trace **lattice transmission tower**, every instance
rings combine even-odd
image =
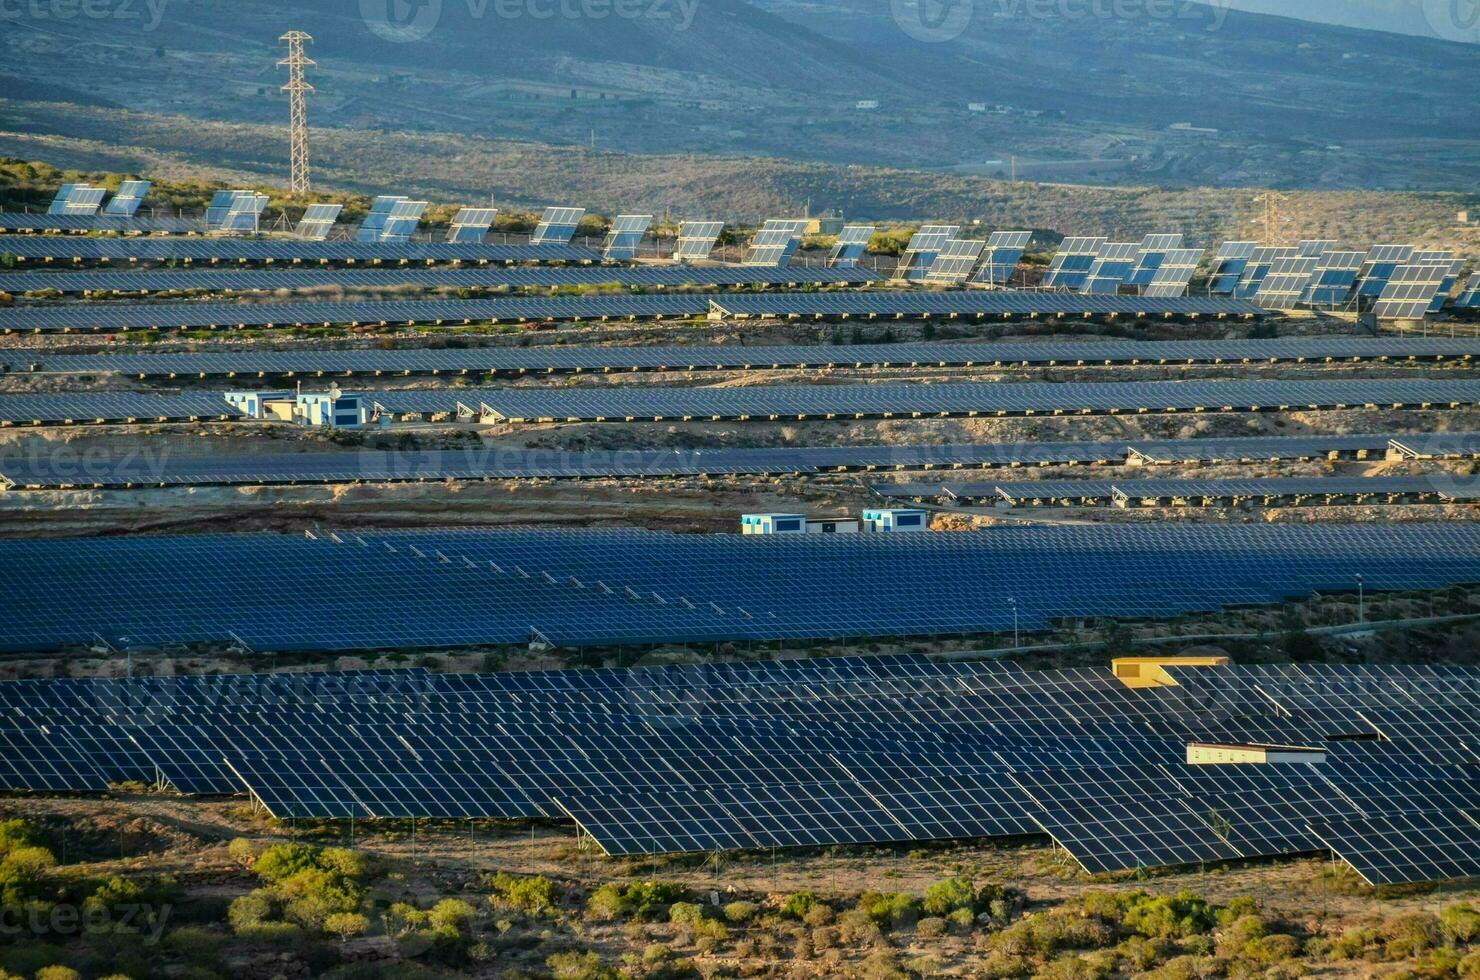
[[[316,64],[305,56],[303,44],[314,40],[307,32],[294,30],[284,34],[278,40],[288,45],[288,56],[278,62],[278,67],[288,67],[288,82],[281,88],[290,95],[290,189],[295,194],[308,192],[310,185],[306,107],[306,95],[315,90],[304,78],[304,68]]]

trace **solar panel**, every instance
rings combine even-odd
[[[1137,253],[1135,266],[1126,279],[1128,285],[1143,288],[1151,285],[1157,271],[1165,260],[1167,253],[1182,246],[1184,237],[1180,234],[1151,234],[1144,238]]]
[[[216,192],[207,208],[206,217],[208,229],[219,231],[257,232],[260,217],[268,202],[268,197],[249,190],[224,190]]]
[[[1450,272],[1449,264],[1414,265],[1406,264],[1395,267],[1372,310],[1379,319],[1396,319],[1419,320],[1425,317],[1436,300],[1442,297],[1441,289]]]
[[[945,243],[921,279],[931,284],[958,285],[965,282],[979,261],[984,245],[981,240],[952,240]]]
[[[447,240],[450,243],[482,243],[498,212],[496,208],[462,207],[454,216],[450,224]]]
[[[1217,295],[1233,295],[1242,277],[1243,273],[1258,247],[1256,242],[1226,242],[1220,245],[1215,255],[1210,273],[1210,293]]]
[[[96,214],[104,196],[105,189],[79,183],[63,184],[48,208],[48,213],[58,215],[79,215],[84,216]]]
[[[1126,283],[1135,266],[1141,247],[1139,243],[1129,242],[1123,243],[1105,242],[1100,245],[1093,263],[1079,288],[1080,292],[1089,295],[1116,295],[1121,286]]]
[[[1010,283],[1013,274],[1031,240],[1032,231],[993,232],[988,238],[982,264],[970,281],[997,286],[1005,286]]]
[[[364,243],[396,243],[408,241],[419,224],[428,202],[410,200],[402,196],[380,196],[373,201],[370,211],[356,232],[356,241]]]
[[[1254,294],[1253,301],[1265,309],[1293,310],[1300,302],[1317,271],[1320,259],[1313,256],[1293,256],[1279,258],[1273,261]]]
[[[1302,240],[1297,245],[1299,256],[1306,257],[1323,258],[1338,248],[1339,243],[1335,240]]]
[[[1471,277],[1464,289],[1454,303],[1455,308],[1470,309],[1480,309],[1480,272],[1476,272]]]
[[[873,225],[850,224],[845,226],[839,234],[829,253],[828,266],[834,268],[848,268],[855,267],[864,254],[875,230]]]
[[[723,228],[723,221],[683,221],[680,226],[673,256],[676,261],[701,261],[708,258]]]
[[[1164,253],[1162,261],[1152,276],[1144,291],[1144,296],[1158,298],[1173,298],[1186,296],[1192,279],[1202,259],[1203,249],[1171,249]]]
[[[1457,810],[1387,815],[1370,815],[1312,821],[1309,828],[1339,857],[1372,886],[1480,878],[1480,823],[1474,813]]]
[[[912,236],[901,255],[895,274],[897,279],[917,279],[922,277],[934,262],[939,252],[949,242],[954,240],[960,228],[956,225],[927,224],[921,226]]]
[[[627,261],[633,258],[652,221],[652,215],[620,215],[614,221],[604,243],[603,250],[604,257],[610,261]]]
[[[310,269],[157,269],[122,272],[7,272],[3,284],[14,291],[53,290],[64,293],[101,292],[229,291],[233,292],[310,290],[322,286],[381,289],[402,286],[502,289],[511,290],[612,283],[634,286],[728,285],[735,286],[763,283],[858,284],[876,282],[878,277],[870,270],[855,268],[827,269],[816,267],[777,269],[731,266],[692,267],[528,266],[499,266],[468,268]],[[553,246],[462,246],[467,249],[536,254]]]
[[[1248,261],[1233,294],[1237,298],[1252,298],[1256,296],[1263,280],[1275,263],[1283,259],[1294,259],[1299,258],[1297,249],[1290,247],[1274,247],[1262,246],[1255,249],[1253,256]]]
[[[1043,287],[1079,291],[1087,279],[1101,247],[1107,243],[1105,238],[1077,237],[1064,239],[1054,256],[1042,282]]]
[[[1428,310],[1431,315],[1441,312],[1454,290],[1464,265],[1464,260],[1451,260],[1448,266],[1448,270],[1441,281],[1439,288]]]
[[[1381,295],[1388,281],[1399,266],[1409,264],[1414,253],[1414,248],[1410,245],[1374,245],[1368,251],[1360,276],[1359,295],[1375,300]]]
[[[294,232],[301,240],[322,241],[327,238],[337,220],[342,209],[342,203],[315,203],[308,205]]]
[[[1364,253],[1353,251],[1330,251],[1321,256],[1313,281],[1309,283],[1299,301],[1301,305],[1329,308],[1340,307],[1348,303],[1356,287],[1357,277],[1365,260]]]
[[[126,180],[121,182],[118,189],[102,211],[104,215],[133,218],[153,184],[148,180]]]
[[[782,267],[787,265],[799,245],[807,224],[805,221],[784,219],[768,219],[753,238],[744,264],[754,266]]]
[[[584,208],[558,207],[550,207],[545,210],[530,239],[531,244],[569,244],[586,212]]]
[[[154,237],[137,236],[115,237],[0,235],[0,251],[18,259],[123,261],[180,262],[393,262],[592,262],[601,259],[598,252],[574,245],[482,245],[423,243],[304,242],[278,239]]]

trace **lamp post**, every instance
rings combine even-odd
[[[1014,643],[1014,650],[1019,649],[1020,645],[1020,639],[1018,609],[1018,604],[1016,598],[1009,596],[1008,601],[1012,609],[1013,619]]]
[[[1357,574],[1356,577],[1359,593],[1359,623],[1365,623],[1365,601],[1364,580],[1362,574]]]

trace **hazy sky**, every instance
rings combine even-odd
[[[1296,17],[1309,20],[1355,27],[1384,30],[1455,40],[1463,40],[1480,43],[1480,0],[1206,0],[1211,3],[1248,11]]]

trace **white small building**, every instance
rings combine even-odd
[[[741,515],[741,534],[797,534],[806,533],[807,518],[800,514],[761,513]]]
[[[853,518],[807,518],[804,533],[813,534],[856,533],[860,531],[860,521]]]
[[[328,391],[306,392],[287,390],[255,391],[250,390],[230,391],[225,394],[225,400],[248,418],[298,423],[306,425],[332,427],[354,427],[366,423],[369,413],[369,401],[360,395],[341,392],[337,387],[331,387]]]
[[[865,530],[871,532],[925,531],[929,528],[928,513],[922,509],[908,508],[869,509],[862,512],[862,523]]]

